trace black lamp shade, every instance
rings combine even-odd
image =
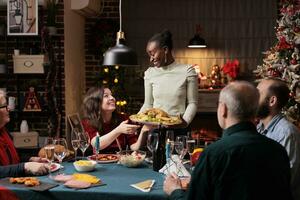
[[[134,66],[138,65],[137,60],[137,56],[135,52],[129,47],[128,47],[123,43],[125,43],[123,39],[118,39],[117,44],[113,47],[109,48],[104,54],[104,58],[103,63],[104,66],[117,66],[115,65],[122,66]]]
[[[201,38],[199,34],[196,34],[189,42],[188,47],[191,48],[206,48],[207,46],[205,40],[202,38]]]

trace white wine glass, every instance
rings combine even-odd
[[[59,147],[58,148],[55,152],[55,156],[59,162],[59,163],[61,166],[61,168],[63,168],[62,163],[63,160],[66,156],[68,151],[68,147],[67,144],[66,139],[62,138],[58,138],[54,140],[54,144]]]
[[[49,177],[52,177],[51,172],[51,167],[54,160],[55,147],[54,143],[54,139],[51,137],[47,137],[44,142],[44,148],[47,161],[48,159],[49,165]]]
[[[75,130],[74,129],[71,133],[71,143],[75,153],[75,157],[74,159],[76,162],[77,158],[77,151],[80,146],[80,140],[78,134],[79,133]]]
[[[79,148],[82,152],[82,156],[84,159],[85,155],[84,155],[86,150],[89,146],[90,145],[90,141],[89,137],[86,132],[82,131],[84,132],[78,132],[79,140],[80,140],[80,144]]]
[[[157,151],[159,140],[159,136],[157,132],[151,131],[153,132],[148,133],[147,140],[147,147],[150,152],[151,152],[152,156],[152,158],[150,158],[150,161],[154,162],[153,161],[153,154]]]

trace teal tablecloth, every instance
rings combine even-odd
[[[47,191],[39,192],[21,188],[9,187],[9,189],[15,193],[20,199],[29,200],[33,199],[38,200],[48,199],[73,200],[78,199],[85,200],[83,199],[90,200],[96,199],[103,200],[119,200],[123,199],[130,200],[136,200],[140,199],[144,200],[149,199],[167,199],[167,197],[163,191],[163,182],[164,178],[162,174],[160,174],[145,166],[138,168],[128,168],[118,164],[98,164],[94,172],[87,172],[90,174],[99,177],[106,186],[94,187],[86,189],[77,190],[68,188],[61,184],[58,186]],[[150,192],[146,193],[129,186],[133,184],[148,179],[155,179],[155,184]],[[72,163],[63,163],[65,168],[64,171],[65,174],[74,174],[76,171]],[[44,182],[53,183],[53,180],[49,179],[48,176],[42,176],[38,178]]]

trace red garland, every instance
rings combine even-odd
[[[222,72],[223,70],[224,74],[228,74],[231,78],[235,79],[237,76],[239,72],[239,61],[236,59],[232,60],[234,61],[227,60],[223,67],[222,68]]]

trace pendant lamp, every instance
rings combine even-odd
[[[205,41],[200,35],[201,29],[200,25],[197,25],[196,28],[196,33],[192,39],[190,39],[188,46],[188,48],[206,48],[207,46]]]
[[[134,66],[138,65],[137,60],[137,56],[133,49],[125,45],[125,38],[124,33],[122,30],[122,21],[121,4],[122,0],[120,0],[119,3],[119,11],[120,25],[120,29],[118,33],[117,34],[116,44],[115,46],[110,48],[104,53],[104,57],[103,64],[105,66]]]

